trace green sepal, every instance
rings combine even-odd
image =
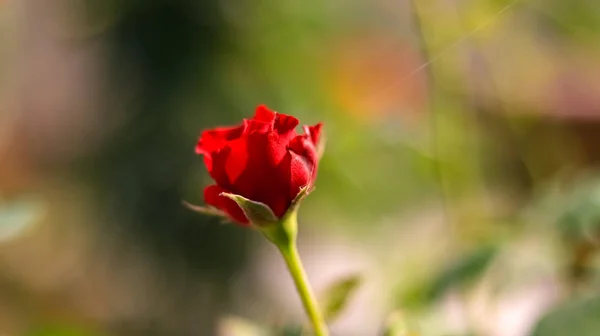
[[[182,204],[189,209],[198,213],[206,215],[222,217],[226,216],[226,214],[222,211],[212,206],[201,206],[192,204],[182,200]]]
[[[206,206],[201,206],[192,204],[182,200],[183,205],[189,209],[195,212],[205,215],[221,218],[221,224],[228,224],[232,222],[228,215],[224,212],[210,205]]]
[[[260,227],[270,225],[279,221],[279,220],[273,212],[267,205],[263,203],[250,200],[242,196],[236,194],[228,193],[221,193],[220,196],[226,197],[236,202],[250,222],[255,225]]]
[[[221,193],[220,196],[226,197],[234,201],[241,208],[245,215],[252,224],[260,228],[271,226],[279,223],[288,222],[291,217],[295,216],[300,202],[315,188],[308,185],[301,188],[284,215],[280,219],[275,215],[268,205],[260,202],[250,200],[240,195],[229,193]],[[189,209],[198,213],[222,218],[224,222],[231,222],[231,220],[225,212],[210,205],[202,206],[191,204],[182,200],[183,205]]]
[[[295,242],[297,234],[297,212],[300,202],[314,189],[308,185],[303,187],[302,187],[288,208],[285,214],[279,219],[277,221],[276,225],[267,225],[260,227],[262,233],[272,242],[279,247],[289,246],[291,244]]]
[[[286,218],[296,213],[299,206],[302,200],[312,192],[315,188],[309,185],[305,185],[307,186],[302,187],[294,199],[291,203],[283,217],[284,218]]]

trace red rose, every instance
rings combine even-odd
[[[221,195],[221,193],[237,194],[253,201],[266,204],[278,218],[282,217],[302,188],[313,183],[316,176],[318,159],[317,148],[320,136],[321,124],[303,127],[305,134],[298,135],[295,129],[299,122],[295,117],[282,114],[273,111],[262,105],[257,107],[255,115],[251,120],[244,119],[241,125],[233,127],[221,127],[203,132],[196,147],[196,153],[204,156],[204,161],[209,173],[216,183],[207,187],[204,191],[205,202],[227,214],[234,221],[248,226],[249,221],[235,201]]]

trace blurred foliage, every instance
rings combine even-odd
[[[451,290],[456,290],[461,291],[472,286],[473,283],[477,282],[499,252],[500,248],[494,245],[479,246],[473,251],[465,254],[441,267],[425,279],[418,279],[414,281],[410,287],[405,288],[399,293],[398,302],[399,307],[415,309],[426,307],[439,300]]]
[[[336,319],[343,311],[343,310],[348,304],[352,296],[361,284],[361,275],[348,275],[336,280],[336,282],[328,286],[321,295],[320,302],[325,320],[330,322]]]
[[[395,311],[390,314],[387,319],[386,319],[382,336],[418,336],[420,335],[410,323],[403,313],[399,311]]]
[[[284,328],[281,334],[281,336],[302,336],[304,328],[303,328],[300,326],[288,326]]]
[[[444,293],[450,289],[458,287],[459,288],[468,286],[471,281],[478,279],[499,251],[498,246],[482,246],[475,251],[464,256],[452,264],[450,264],[437,275],[427,291],[427,300],[435,300],[440,298]]]
[[[368,313],[400,308],[408,314],[394,314],[385,322],[387,335],[416,335],[406,317],[419,322],[422,335],[463,334],[518,336],[545,311],[552,309],[539,323],[532,335],[594,335],[597,299],[579,301],[579,293],[598,295],[599,184],[596,175],[600,163],[599,81],[597,37],[600,30],[600,4],[587,0],[380,1],[317,1],[69,0],[64,6],[27,3],[20,12],[0,1],[0,19],[3,27],[17,20],[14,31],[24,33],[17,77],[3,76],[18,87],[16,117],[0,121],[0,190],[5,197],[0,204],[1,273],[35,297],[54,293],[52,284],[65,283],[67,293],[47,301],[74,301],[69,314],[91,316],[116,334],[139,335],[212,334],[219,324],[235,335],[264,334],[269,325],[300,325],[286,308],[289,294],[272,285],[256,283],[254,272],[271,270],[250,238],[257,234],[187,210],[181,203],[201,204],[202,190],[211,181],[193,147],[202,128],[238,122],[262,102],[309,125],[323,120],[328,141],[321,161],[316,192],[304,202],[300,220],[306,250],[324,253],[313,261],[315,273],[332,271],[349,260],[337,258],[333,265],[320,244],[362,255],[374,272],[367,279],[341,278],[329,288],[325,306],[335,319],[332,329],[351,336],[364,336],[363,327],[380,327],[383,315],[368,321]],[[86,136],[52,147],[42,146],[79,124],[70,119],[90,117],[103,135],[98,145]],[[19,332],[23,327],[13,289],[3,285],[0,289],[0,322]],[[69,191],[72,184],[90,193],[85,210],[61,211],[51,190]],[[52,59],[69,59],[80,52],[96,56],[98,77],[69,75],[69,66],[78,67],[76,59],[60,68]],[[73,88],[94,81],[95,100],[49,90],[71,80]],[[342,310],[359,284],[372,300],[356,303],[361,318],[346,318]],[[106,296],[123,296],[121,276],[142,292],[143,301],[102,301]],[[66,259],[78,260],[58,269],[54,278],[28,271],[50,264],[61,265],[60,250],[71,246]],[[57,223],[76,221],[94,237],[87,246],[67,235],[75,226],[58,227]],[[78,113],[67,114],[61,100],[87,99],[100,111],[97,116],[75,104]],[[79,328],[50,326],[31,335],[80,335]],[[556,297],[533,298],[526,304],[515,299],[548,287],[554,288]],[[504,264],[498,257],[523,247],[527,257]],[[75,141],[85,144],[83,154],[61,161]],[[97,296],[82,296],[77,284],[88,283]],[[41,34],[57,21],[66,27],[57,34]],[[152,272],[121,275],[136,266],[152,268]],[[266,291],[273,292],[270,310],[261,305]],[[47,244],[48,236],[64,237],[55,245]],[[297,335],[301,328],[288,327],[284,335]],[[519,266],[537,273],[537,278],[516,270]],[[46,70],[48,86],[36,84]],[[505,316],[511,312],[524,320],[515,322]],[[471,311],[485,311],[483,323]],[[95,259],[77,259],[88,253],[98,255]],[[30,62],[28,52],[43,55]],[[131,253],[140,258],[125,263]],[[278,273],[267,276],[279,282]]]
[[[159,257],[170,258],[171,254],[182,255],[195,267],[218,269],[234,261],[235,257],[227,259],[232,251],[231,247],[218,251],[219,246],[239,246],[235,233],[224,235],[218,226],[201,224],[206,220],[182,207],[181,202],[189,169],[196,162],[193,152],[195,136],[178,130],[185,117],[182,103],[174,103],[186,92],[198,90],[197,86],[211,87],[209,64],[221,47],[223,28],[216,5],[211,2],[179,1],[133,1],[116,21],[104,33],[113,50],[110,65],[114,75],[106,85],[112,88],[110,99],[119,99],[118,91],[132,91],[131,84],[136,86],[132,103],[124,106],[127,110],[111,111],[127,114],[127,121],[112,138],[110,143],[90,163],[95,185],[107,201],[105,214],[137,219],[126,222],[136,235],[150,242]],[[201,120],[211,120],[197,112],[197,130],[201,128]],[[205,82],[198,84],[191,82],[192,78],[203,78]],[[214,245],[209,243],[232,239],[230,243]],[[138,81],[131,83],[129,79],[137,77]],[[129,78],[123,82],[123,75]]]
[[[582,300],[578,300],[561,305],[543,317],[535,327],[531,336],[550,336],[569,335],[588,336],[597,335],[600,328],[600,319],[597,318],[600,316],[600,297],[595,297]]]
[[[570,241],[584,241],[597,242],[600,237],[600,180],[596,177],[591,177],[578,182],[571,193],[566,196],[564,202],[564,208],[556,222],[561,233]]]
[[[536,3],[534,8],[538,11],[542,23],[560,36],[566,39],[575,39],[576,41],[593,42],[595,37],[600,31],[600,7],[596,2],[582,0],[570,1],[553,0],[553,1],[541,3]]]

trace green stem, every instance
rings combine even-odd
[[[328,336],[328,332],[326,324],[319,310],[318,304],[312,291],[298,253],[295,242],[286,246],[279,246],[279,248],[294,282],[303,304],[305,310],[314,328],[315,336]]]
[[[315,336],[329,336],[326,324],[318,306],[317,302],[309,284],[306,274],[299,256],[296,243],[297,229],[297,222],[296,211],[292,210],[277,223],[270,225],[260,227],[261,232],[279,249],[284,259],[295,284],[296,289],[299,294],[305,310],[313,326],[315,332]]]

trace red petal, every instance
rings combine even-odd
[[[197,144],[196,149],[196,154],[210,154],[210,152],[217,150],[221,148],[229,141],[240,138],[246,126],[243,123],[242,125],[231,127],[222,127],[204,131],[201,136]]]
[[[309,136],[314,146],[317,147],[319,143],[321,132],[322,127],[322,123],[318,123],[318,124],[311,126],[304,126],[303,129],[305,133]]]
[[[232,184],[232,179],[228,176],[226,166],[229,160],[230,155],[231,151],[231,147],[228,146],[218,151],[214,152],[210,156],[212,161],[210,165],[207,164],[207,168],[210,175],[218,185],[222,186],[226,188],[231,188]],[[205,163],[208,156],[210,155],[205,155]]]
[[[317,168],[312,164],[304,157],[290,151],[291,160],[289,168],[291,172],[290,179],[290,183],[289,196],[292,201],[297,195],[301,188],[313,183],[314,170]]]
[[[246,226],[250,223],[249,222],[242,210],[234,201],[226,197],[220,195],[222,192],[230,192],[216,185],[211,185],[206,187],[204,191],[204,195],[205,203],[211,205],[224,212],[234,221],[239,224]]]
[[[214,161],[213,156],[214,152],[221,150],[226,146],[228,141],[240,138],[244,132],[247,125],[243,124],[235,127],[222,127],[209,130],[203,132],[196,146],[195,151],[197,154],[204,155],[204,162],[209,172],[213,170],[213,163]]]
[[[276,129],[280,136],[288,138],[288,141],[296,135],[295,130],[296,126],[299,124],[299,120],[295,117],[283,114],[277,114],[274,127]]]
[[[262,133],[269,132],[273,130],[273,121],[267,122],[261,120],[251,119],[249,120],[244,120],[244,124],[246,125],[246,134],[248,134],[256,132]]]
[[[277,216],[281,216],[285,212],[290,201],[289,197],[290,173],[288,153],[285,142],[280,141],[279,135],[275,132],[255,132],[245,137],[246,142],[244,147],[239,150],[246,150],[247,160],[244,165],[242,173],[232,182],[233,191],[252,200],[267,204]]]
[[[230,184],[224,185],[217,180],[217,183],[228,188],[234,188],[233,186],[235,182],[244,171],[247,165],[249,155],[247,147],[247,137],[245,137],[228,143],[227,153],[223,155],[223,160],[214,165],[215,174],[223,174],[227,176],[227,180]],[[231,190],[238,192],[238,190]]]
[[[196,153],[204,155],[204,161],[208,171],[212,178],[220,185],[229,188],[231,185],[231,179],[225,168],[231,153],[231,143],[239,141],[247,127],[246,122],[241,125],[233,127],[223,127],[210,130],[204,131],[196,147]],[[234,156],[239,157],[238,152]]]
[[[318,154],[314,144],[313,144],[312,140],[308,134],[304,134],[296,137],[290,142],[289,149],[295,154],[302,158],[302,160],[305,164],[308,170],[311,174],[310,179],[311,184],[316,177],[318,160]]]
[[[252,120],[254,120],[269,123],[273,122],[275,120],[276,114],[275,112],[271,110],[265,105],[259,105],[256,109],[255,114]]]
[[[292,151],[297,154],[303,157],[312,165],[316,165],[317,161],[317,152],[314,144],[308,134],[302,134],[304,135],[299,135],[294,138],[290,143],[288,147]]]

